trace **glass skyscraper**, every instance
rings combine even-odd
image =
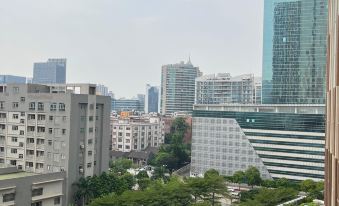
[[[264,17],[264,36],[263,59],[263,67],[262,104],[325,104],[325,85],[326,55],[327,31],[327,0],[265,0]]]
[[[66,83],[66,59],[48,59],[48,62],[34,63],[33,76],[33,83],[44,84],[56,84],[54,83],[62,84]]]

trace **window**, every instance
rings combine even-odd
[[[30,102],[29,105],[29,110],[35,110],[35,102]]]
[[[65,111],[65,104],[63,103],[59,103],[59,111]]]
[[[90,168],[92,164],[91,163],[87,163],[87,168]]]
[[[12,106],[14,107],[12,108],[18,108],[18,104],[19,106],[18,102],[13,102]]]
[[[38,120],[43,121],[45,120],[46,116],[44,115],[39,114],[38,116]]]
[[[12,128],[13,131],[17,131],[18,130],[18,126],[13,125]]]
[[[93,121],[93,116],[89,116],[89,121]]]
[[[32,192],[32,197],[39,196],[43,194],[43,188],[36,188],[38,189],[33,189]]]
[[[80,133],[85,133],[85,128],[80,128]]]
[[[93,128],[89,128],[89,133],[93,133]]]
[[[17,149],[13,148],[11,148],[11,152],[12,154],[16,154],[17,153]]]
[[[52,134],[53,132],[53,128],[49,128],[49,134]]]
[[[57,109],[57,104],[56,103],[52,103],[50,106],[50,111],[56,111]]]
[[[66,135],[66,129],[62,129],[62,135]]]
[[[92,151],[88,151],[88,156],[92,156],[93,151],[92,153]]]
[[[51,146],[52,146],[52,140],[48,140],[48,145]]]
[[[39,111],[43,111],[44,109],[44,103],[40,102],[38,102],[38,109]]]
[[[53,121],[53,116],[49,116],[49,120],[52,121]]]
[[[89,145],[93,143],[93,139],[88,139],[88,143]]]
[[[55,197],[54,200],[54,205],[59,205],[61,202],[61,198],[59,197]]]
[[[18,138],[17,140],[17,137],[12,137],[11,140],[13,142],[17,142]]]
[[[3,194],[3,202],[8,202],[16,200],[15,199],[15,193],[9,193],[7,194]]]
[[[18,119],[19,115],[17,114],[13,114],[13,119]]]
[[[23,159],[23,154],[19,154],[19,158],[22,159]]]

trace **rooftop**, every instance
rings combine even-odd
[[[13,172],[15,173],[0,174],[0,181],[3,180],[14,179],[24,177],[32,176],[37,175],[36,173],[22,172]]]

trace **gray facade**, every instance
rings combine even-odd
[[[123,98],[119,99],[114,99],[114,97],[111,101],[111,106],[112,111],[120,112],[123,111],[144,111],[144,106],[143,102],[139,99],[133,98],[135,99],[127,99]]]
[[[246,74],[233,77],[228,73],[220,73],[218,74],[206,75],[195,79],[195,104],[218,104],[233,103],[250,104],[254,103],[255,89],[255,83],[253,74]]]
[[[0,75],[0,84],[15,83],[22,83],[22,84],[26,83],[26,77],[17,76],[11,75]]]
[[[0,94],[0,166],[6,167],[11,165],[28,172],[43,173],[66,171],[66,202],[70,202],[72,196],[72,184],[81,177],[91,176],[95,174],[99,174],[108,169],[109,155],[110,131],[110,97],[100,96],[96,96],[95,85],[82,84],[52,85],[51,86],[32,84],[9,84],[0,86],[4,92]]]
[[[66,59],[48,59],[48,61],[46,62],[34,63],[33,74],[33,83],[42,84],[65,84],[66,82]]]
[[[194,101],[195,82],[195,78],[196,78],[202,75],[198,67],[194,67],[190,61],[186,63],[182,62],[177,64],[171,64],[162,66],[161,91],[161,114],[170,114],[176,112],[182,111],[191,112],[193,107]]]
[[[41,174],[19,171],[15,168],[11,168],[0,168],[0,205],[5,206],[9,206],[13,205],[24,206],[28,205],[37,206],[45,205],[47,206],[51,205],[56,206],[66,206],[66,199],[65,195],[66,187],[66,172],[60,172],[45,174]]]
[[[231,175],[238,170],[243,170],[251,165],[257,167],[261,172],[264,177],[281,178],[285,178],[298,181],[308,179],[319,181],[324,179],[324,154],[325,136],[324,131],[325,119],[324,113],[325,109],[323,105],[256,105],[228,104],[224,105],[194,105],[192,131],[192,154],[191,175],[201,175],[208,169],[213,168],[218,169],[222,174]]]

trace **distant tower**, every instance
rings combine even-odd
[[[195,78],[201,76],[201,73],[198,67],[194,67],[191,62],[190,57],[187,63],[181,62],[177,64],[171,64],[162,66],[161,94],[161,114],[168,114],[180,111],[186,111],[191,112],[193,107],[194,102],[195,90]]]
[[[148,113],[153,112],[158,113],[159,111],[159,87],[149,85],[148,83],[146,86],[145,107],[145,113]]]
[[[33,83],[46,84],[53,84],[55,83],[62,84],[66,83],[66,59],[48,59],[48,62],[34,63],[33,76]]]

